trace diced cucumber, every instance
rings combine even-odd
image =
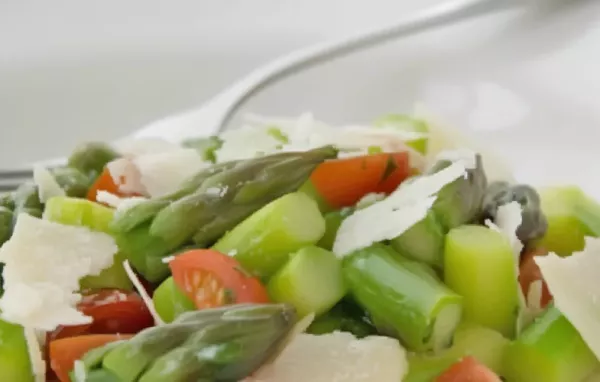
[[[246,270],[262,277],[269,277],[283,265],[290,254],[306,246],[316,244],[322,237],[325,232],[325,222],[315,202],[307,196],[301,193],[290,193],[270,203],[256,212],[222,237],[213,247],[220,252],[234,256]]]
[[[538,245],[543,247],[562,256],[566,256],[584,249],[585,245],[585,236],[600,237],[600,205],[584,193],[578,186],[564,186],[543,189],[539,192],[541,200],[541,208],[548,221],[548,229],[544,237],[539,241]]]
[[[300,318],[312,313],[318,316],[329,310],[344,297],[346,290],[343,279],[340,260],[331,252],[321,248],[312,246],[304,248],[293,254],[289,260],[271,279],[268,284],[268,290],[272,299],[277,302],[287,302],[294,306]]]
[[[462,297],[450,290],[436,277],[422,267],[414,267],[415,263],[409,260],[402,259],[400,255],[390,248],[379,244],[352,253],[344,259],[343,270],[346,283],[355,301],[368,312],[379,332],[399,338],[409,349],[415,351],[440,350],[449,344],[456,328],[460,322],[462,309]]]
[[[443,227],[437,220],[433,211],[429,211],[426,217],[401,235],[391,240],[390,245],[401,254],[409,258],[429,264],[438,268],[443,267],[443,253],[445,232]]]
[[[430,382],[459,360],[466,356],[473,356],[480,362],[498,374],[502,374],[502,367],[504,354],[510,342],[498,332],[491,329],[472,324],[464,323],[457,328],[451,347],[436,354],[432,354],[414,353],[409,355],[409,374],[405,377],[404,382]]]
[[[516,259],[508,239],[501,233],[483,226],[468,225],[451,230],[446,237],[444,260],[444,278],[446,283],[450,288],[464,297],[464,317],[468,321],[485,326],[498,331],[509,338],[513,336],[515,332],[519,303]]]
[[[181,314],[187,311],[195,310],[196,308],[193,301],[186,296],[175,284],[172,277],[168,277],[154,292],[153,297],[153,301],[156,311],[164,322],[169,323],[171,322]]]
[[[504,363],[504,376],[511,382],[569,382],[582,381],[600,366],[595,356],[585,343],[577,331],[572,325],[554,306],[550,306],[542,316],[524,330],[518,339],[509,346],[505,354]]]
[[[22,326],[9,323],[0,319],[0,381],[33,382],[34,378],[26,340]]]
[[[317,244],[320,247],[328,250],[332,250],[339,228],[345,218],[352,214],[353,210],[352,208],[343,208],[343,209],[327,213],[324,217],[325,223],[326,228],[325,233],[321,239]]]
[[[334,209],[320,194],[312,183],[309,178],[299,189],[298,191],[308,196],[316,202],[320,211],[325,214],[326,213],[334,211]]]
[[[114,215],[114,210],[94,202],[88,200],[68,197],[53,197],[47,201],[44,211],[44,219],[67,225],[88,227],[91,230],[110,234],[110,229],[109,227]],[[122,254],[118,253],[114,256],[114,261],[112,265],[104,270],[98,275],[84,277],[80,282],[81,289],[113,288],[129,290],[133,290],[133,286],[122,265],[125,258]]]

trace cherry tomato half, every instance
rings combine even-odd
[[[200,249],[186,252],[178,256],[169,263],[175,284],[193,301],[198,309],[208,308],[239,303],[263,303],[269,301],[266,289],[257,278],[246,273],[235,259],[217,251],[206,249]]]
[[[49,335],[50,340],[59,338],[70,337],[85,334],[134,334],[146,328],[154,325],[154,320],[140,296],[134,292],[128,292],[112,289],[107,289],[88,294],[83,296],[82,301],[77,305],[78,310],[93,319],[92,323],[84,325],[70,326],[62,326],[58,328]]]

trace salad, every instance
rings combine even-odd
[[[64,167],[35,167],[34,180],[0,197],[0,262],[2,266],[2,294],[0,298],[0,381],[144,382],[235,381],[255,382],[338,381],[417,382],[585,382],[600,381],[600,305],[595,288],[600,278],[600,205],[575,186],[540,188],[516,182],[502,162],[455,131],[419,115],[386,115],[369,125],[331,126],[306,115],[294,120],[250,116],[242,127],[216,136],[190,139],[178,144],[159,139],[126,140],[112,145],[94,142],[77,147]]]

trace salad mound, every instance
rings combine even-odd
[[[0,263],[2,267],[0,306],[0,381],[131,382],[245,381],[250,382],[342,381],[413,382],[582,382],[600,380],[600,305],[592,288],[600,277],[600,205],[573,185],[540,189],[517,182],[494,156],[453,131],[415,115],[387,115],[368,125],[332,127],[305,114],[296,120],[251,116],[241,128],[215,136],[190,139],[178,144],[159,139],[126,140],[116,144],[86,143],[76,149],[64,167],[35,168],[33,180],[0,197]]]

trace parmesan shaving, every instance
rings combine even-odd
[[[164,321],[160,317],[155,308],[153,301],[147,292],[137,276],[131,267],[129,261],[125,260],[123,263],[124,268],[128,277],[137,290],[148,309],[154,320],[156,325],[163,325]]]
[[[41,202],[44,203],[49,199],[53,197],[60,196],[65,196],[65,192],[60,186],[57,182],[53,175],[44,167],[36,165],[33,171],[33,178],[34,182],[38,188],[38,194]]]
[[[600,299],[594,286],[598,285],[600,278],[600,239],[587,237],[585,249],[568,257],[560,257],[554,253],[550,253],[546,256],[538,256],[534,258],[553,297],[555,305],[565,316],[577,330],[596,357],[600,359]]]
[[[85,364],[80,360],[76,360],[73,367],[73,372],[75,381],[73,382],[86,382],[86,373]]]
[[[46,378],[46,363],[43,356],[43,353],[40,346],[35,329],[24,327],[24,335],[26,342],[31,365],[34,378],[35,382],[45,382]]]

